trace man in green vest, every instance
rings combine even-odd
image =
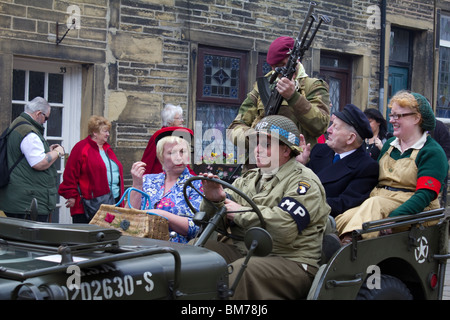
[[[9,134],[7,145],[8,166],[10,169],[17,160],[21,159],[11,173],[9,184],[0,189],[0,208],[7,217],[30,219],[30,206],[33,198],[37,199],[38,215],[36,221],[49,221],[49,214],[56,208],[58,179],[55,161],[64,155],[64,148],[58,144],[49,145],[44,136],[44,124],[50,116],[51,108],[47,101],[41,97],[37,97],[25,105],[25,111],[12,122],[9,128],[13,127],[18,123],[22,123]]]

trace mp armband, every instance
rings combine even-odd
[[[310,221],[310,216],[308,211],[301,203],[294,199],[289,197],[284,197],[277,206],[284,211],[290,214],[293,219],[296,223],[299,234],[309,225]]]

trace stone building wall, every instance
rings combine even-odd
[[[0,0],[0,66],[3,71],[0,77],[0,109],[0,129],[4,129],[12,119],[10,114],[12,61],[17,56],[73,62],[83,66],[82,122],[78,124],[82,128],[81,139],[86,133],[86,120],[93,113],[105,114],[113,123],[111,142],[127,173],[132,163],[140,158],[149,138],[160,126],[160,110],[167,103],[179,104],[184,108],[188,126],[193,126],[195,105],[196,47],[203,45],[247,51],[252,58],[257,52],[265,52],[273,39],[286,35],[296,37],[306,14],[309,1],[287,0],[132,0]],[[377,15],[382,1],[359,0],[336,0],[332,1],[318,1],[316,12],[331,17],[331,23],[322,27],[305,59],[305,67],[311,75],[319,74],[321,52],[343,53],[354,56],[352,98],[361,108],[378,107],[380,63],[380,35],[382,30]],[[387,0],[387,23],[426,31],[423,40],[424,46],[417,44],[416,54],[423,62],[418,66],[424,77],[414,85],[420,89],[423,81],[433,83],[433,55],[434,1]],[[59,36],[66,30],[65,24],[75,12],[68,9],[79,8],[79,29],[71,30],[59,45],[55,45],[56,22],[62,24]],[[250,87],[255,78],[254,62],[246,85]],[[432,95],[433,86],[422,89]]]

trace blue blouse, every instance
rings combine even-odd
[[[191,239],[195,237],[199,229],[199,227],[193,222],[192,218],[194,214],[187,205],[183,195],[183,187],[185,182],[192,176],[187,168],[185,169],[178,179],[174,186],[165,194],[164,193],[165,172],[157,174],[147,174],[143,176],[143,185],[142,189],[150,198],[150,204],[146,197],[142,196],[141,201],[141,207],[143,210],[148,209],[160,209],[170,212],[179,216],[188,217],[188,230],[187,237],[179,234],[174,238],[170,240],[174,242],[186,243]],[[191,203],[194,208],[199,209],[202,198],[196,191],[191,188],[187,188],[187,194]],[[196,180],[191,183],[198,190],[203,192],[201,180]]]
[[[111,178],[113,182],[112,188],[111,192],[112,191],[114,198],[119,198],[117,197],[121,196],[120,191],[120,177],[119,168],[117,164],[113,161],[109,159],[104,150],[100,150],[100,154],[105,164],[107,172],[108,184],[109,185],[111,185]],[[111,163],[111,168],[110,166]],[[111,171],[112,168],[112,173]]]

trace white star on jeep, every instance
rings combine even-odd
[[[418,244],[418,245],[415,250],[415,257],[418,263],[424,263],[428,255],[428,242],[426,238],[425,237],[421,237],[417,240]]]

